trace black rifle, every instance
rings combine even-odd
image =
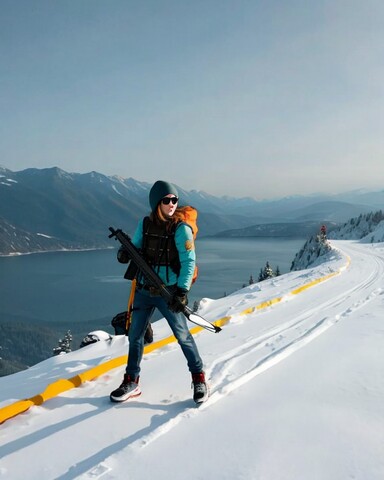
[[[128,234],[119,229],[116,230],[110,226],[109,230],[111,231],[109,238],[115,237],[126,249],[131,259],[136,265],[145,278],[149,285],[157,289],[159,293],[165,300],[168,304],[173,301],[174,295],[169,290],[158,275],[146,261],[132,242]],[[216,333],[221,331],[221,328],[209,322],[202,317],[193,312],[188,306],[185,306],[180,303],[183,313],[187,318],[190,321],[212,332]]]

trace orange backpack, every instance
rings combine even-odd
[[[192,228],[193,235],[193,239],[195,240],[198,232],[197,219],[198,214],[196,208],[189,206],[179,207],[178,211],[182,214],[182,219],[181,223],[184,223],[188,225]],[[192,284],[195,282],[198,276],[198,268],[196,264],[192,279]]]

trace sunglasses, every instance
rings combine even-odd
[[[168,205],[172,202],[173,205],[175,205],[178,201],[179,200],[178,197],[163,197],[161,201],[163,205]]]

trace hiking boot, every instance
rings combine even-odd
[[[209,393],[205,378],[204,372],[199,372],[201,373],[192,374],[192,384],[194,391],[193,396],[193,400],[198,404],[202,403],[206,401],[209,395]]]
[[[110,394],[110,400],[114,402],[122,402],[134,397],[138,396],[142,393],[138,384],[139,380],[139,376],[135,379],[131,376],[125,373],[122,384],[115,390]]]

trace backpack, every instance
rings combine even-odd
[[[184,206],[186,207],[182,207],[178,210],[183,214],[183,221],[180,223],[185,223],[191,227],[193,235],[193,239],[195,240],[198,232],[197,219],[198,214],[197,210],[193,207],[189,206]],[[196,264],[192,279],[192,284],[194,284],[197,279],[198,275],[198,267]]]
[[[115,331],[115,335],[126,335],[127,337],[129,330],[130,324],[129,322],[127,326],[127,317],[128,313],[129,312],[125,311],[118,314],[112,319],[111,324]],[[150,322],[145,333],[144,340],[144,344],[148,344],[153,342],[153,330]]]
[[[179,212],[181,212],[183,216],[182,224],[183,223],[185,223],[189,225],[192,229],[194,241],[196,238],[198,230],[197,221],[198,212],[197,211],[194,207],[189,206],[179,207]]]

